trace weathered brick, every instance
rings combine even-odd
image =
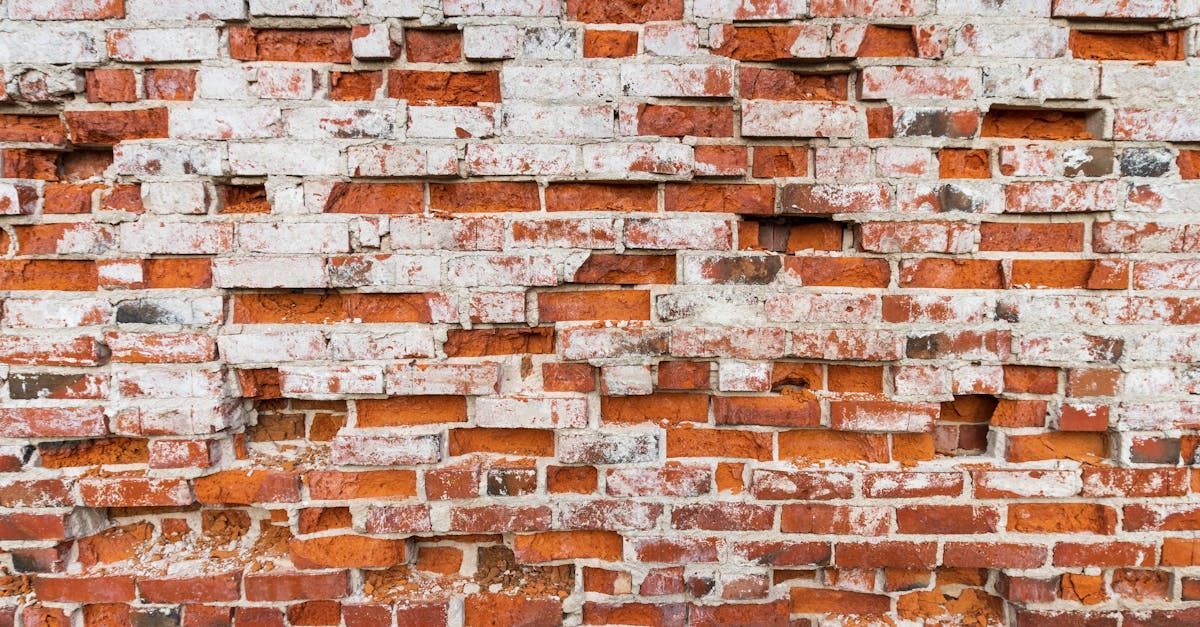
[[[0,624],[779,624],[1194,624],[1200,593],[1193,554],[1196,428],[1200,425],[1199,271],[1200,117],[1192,109],[1200,75],[1188,62],[1197,0],[566,0],[8,0],[0,18],[0,162],[0,406],[0,538],[9,554]]]

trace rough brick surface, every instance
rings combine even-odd
[[[0,626],[437,625],[1200,625],[1200,618],[1200,237],[1200,3],[1195,0],[6,0],[0,17]]]

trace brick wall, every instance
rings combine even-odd
[[[5,0],[0,42],[0,625],[741,625],[890,624],[1183,625],[1200,623],[1200,473],[1194,472],[1200,422],[1200,79],[1196,0]]]

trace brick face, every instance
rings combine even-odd
[[[852,624],[1183,625],[1200,623],[1198,460],[1200,414],[1200,181],[1197,0],[7,0],[0,16],[0,625],[783,625]]]

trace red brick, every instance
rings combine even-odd
[[[336,183],[326,197],[324,211],[328,213],[391,214],[421,213],[424,203],[424,194],[422,185],[415,183]]]
[[[338,599],[348,594],[350,589],[349,572],[344,569],[320,573],[278,572],[246,575],[243,579],[245,598],[250,601],[283,601],[317,599]]]
[[[1140,32],[1118,31],[1086,31],[1072,29],[1069,38],[1069,47],[1074,58],[1094,60],[1143,61],[1165,61],[1180,60],[1184,58],[1182,31],[1146,31]]]
[[[406,562],[406,546],[404,540],[391,540],[351,535],[335,535],[304,539],[293,539],[290,543],[290,556],[293,563],[302,568],[379,568],[395,566]]]
[[[588,23],[641,23],[653,21],[663,21],[678,20],[683,17],[683,0],[566,0],[566,16],[573,20]]]
[[[407,100],[410,105],[457,106],[472,106],[486,102],[501,102],[498,72],[450,72],[407,70],[388,70],[388,97]]]
[[[633,31],[606,29],[590,29],[585,29],[584,36],[583,53],[585,58],[620,58],[633,56],[637,53],[638,41],[638,33]]]
[[[161,100],[184,101],[192,100],[194,95],[196,71],[190,69],[168,68],[152,68],[146,70],[143,77],[146,93],[146,98],[150,100]]]
[[[544,292],[537,295],[539,319],[542,322],[554,322],[578,320],[650,320],[650,292],[637,290],[589,290],[576,292]]]
[[[905,287],[916,287],[962,289],[1000,289],[1004,287],[1004,280],[1001,264],[997,261],[979,259],[977,260],[928,258],[903,262],[900,272],[900,286]]]
[[[741,96],[748,99],[834,101],[847,100],[849,93],[849,86],[848,76],[844,74],[809,74],[787,70],[751,67],[739,68],[739,87]]]
[[[65,112],[64,116],[72,141],[77,144],[111,145],[130,140],[160,138],[167,138],[167,108],[152,108],[150,109],[71,111]]]
[[[136,79],[133,71],[124,69],[102,69],[88,70],[85,74],[86,95],[88,102],[133,102],[137,101]]]
[[[913,57],[918,56],[918,45],[913,33],[913,28],[891,27],[871,24],[866,26],[865,32],[856,53],[857,57]]]
[[[135,597],[135,585],[133,577],[120,575],[94,576],[76,576],[63,577],[39,576],[34,581],[34,590],[39,600],[50,602],[73,603],[108,603],[133,601]]]
[[[462,32],[455,30],[424,30],[411,28],[404,31],[405,46],[408,61],[413,62],[446,63],[456,62],[462,60]]]
[[[319,62],[328,63],[350,63],[352,59],[351,50],[351,31],[347,29],[254,29],[243,27],[234,27],[229,30],[230,57],[245,61]]]
[[[0,119],[0,140],[8,142],[21,142],[63,144],[67,141],[67,130],[58,115],[1,114]]]
[[[330,73],[330,99],[342,101],[373,100],[383,83],[383,71],[343,72],[335,71]]]
[[[639,135],[654,135],[672,137],[694,136],[699,137],[728,137],[733,135],[733,110],[727,107],[711,106],[690,106],[645,104],[638,107],[637,116],[637,130]]]
[[[775,191],[773,186],[769,185],[699,184],[667,185],[665,193],[665,207],[666,211],[735,213],[751,215],[772,215],[775,211]]]
[[[226,574],[182,577],[147,577],[139,578],[137,584],[140,598],[147,603],[177,604],[182,603],[207,603],[239,600],[241,595],[240,589],[241,573],[231,572]]]
[[[1089,125],[1089,112],[1077,110],[1019,109],[991,108],[984,117],[981,132],[982,137],[993,137],[1056,140],[1070,140],[1097,139]]]

